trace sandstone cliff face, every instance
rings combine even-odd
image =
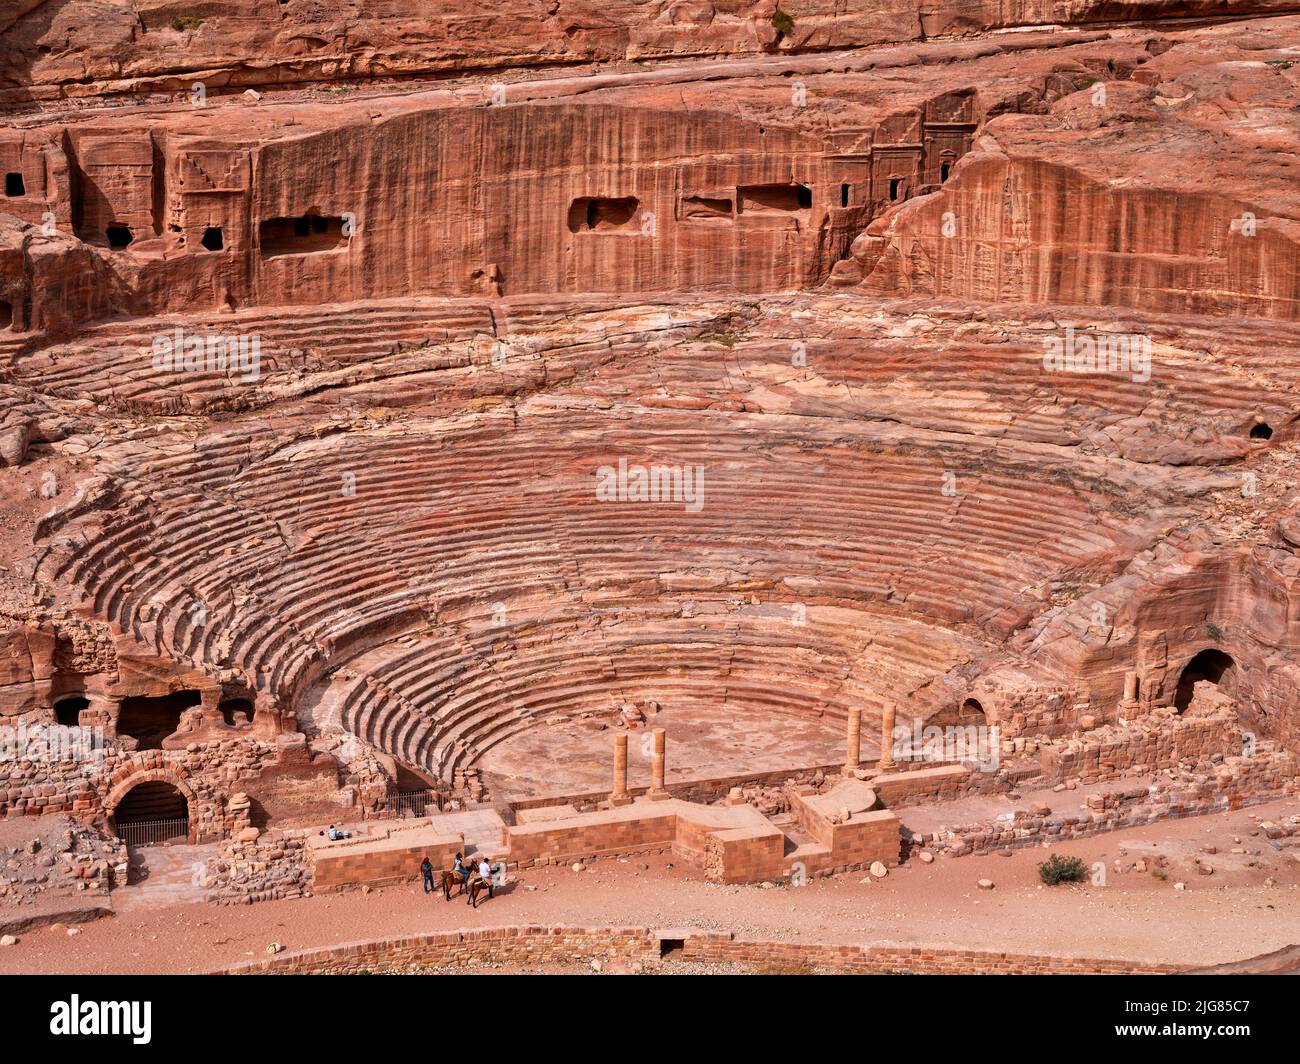
[[[1270,65],[1259,61],[1226,63],[1154,86],[1104,83],[1061,100],[1047,116],[1003,116],[986,125],[979,151],[963,159],[942,191],[910,202],[876,221],[854,248],[867,291],[1017,302],[1119,305],[1158,311],[1295,319],[1300,301],[1300,222],[1294,177],[1283,157],[1262,152],[1268,145],[1297,140],[1300,127],[1294,108],[1300,77],[1285,60]],[[1198,101],[1209,85],[1249,104],[1249,128],[1242,130],[1243,114]],[[1252,154],[1248,170],[1234,171],[1221,152],[1231,137]],[[1182,147],[1172,160],[1162,149],[1172,142]]]
[[[974,691],[993,719],[1050,714],[1057,731],[1120,715],[1125,673],[1138,672],[1144,709],[1178,700],[1189,664],[1210,649],[1232,656],[1243,717],[1262,733],[1295,740],[1295,490],[1300,284],[1294,169],[1297,19],[1178,28],[1019,33],[860,50],[864,41],[1041,21],[1100,21],[1111,8],[957,6],[885,18],[792,8],[798,41],[764,37],[770,10],[699,5],[464,14],[434,35],[397,5],[331,12],[292,0],[168,29],[176,10],[145,4],[130,29],[111,3],[95,49],[74,35],[20,78],[33,94],[81,89],[171,93],[135,107],[32,110],[0,127],[1,444],[16,567],[3,594],[73,608],[111,632],[133,690],[155,696],[174,680],[201,692],[201,709],[169,743],[227,736],[221,700],[247,699],[261,743],[298,727],[350,734],[447,783],[539,723],[651,702],[753,722],[866,714],[869,736],[889,703],[951,717]],[[722,58],[490,81],[459,78],[393,93],[378,76],[676,55]],[[21,625],[4,642],[4,715],[52,713],[50,676]],[[210,84],[358,78],[356,91],[191,98],[189,78]],[[34,44],[86,12],[76,3],[25,8],[9,33]],[[186,68],[160,67],[163,43],[185,39]],[[638,495],[637,477],[655,470],[667,494]],[[113,682],[92,689],[111,723]],[[1114,358],[1071,363],[1067,344]]]
[[[198,79],[215,92],[310,83],[498,71],[515,68],[858,48],[875,44],[975,33],[1005,27],[1102,23],[1123,19],[1288,11],[1286,0],[1221,0],[1198,3],[1147,0],[1122,6],[1070,0],[1020,0],[1011,4],[977,0],[924,5],[911,1],[854,5],[854,11],[827,0],[797,0],[780,6],[793,20],[792,30],[780,34],[773,25],[774,0],[671,0],[606,2],[541,0],[509,4],[449,2],[322,3],[311,0],[234,0],[218,4],[179,4],[172,0],[18,0],[16,7],[0,15],[4,59],[0,66],[0,103],[102,94],[186,91]]]

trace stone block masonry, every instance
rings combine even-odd
[[[307,857],[312,873],[312,889],[318,893],[336,891],[364,884],[381,885],[418,879],[418,867],[424,858],[429,857],[435,869],[446,870],[452,867],[455,853],[464,851],[465,843],[462,834],[450,835],[433,828],[421,827],[382,833],[378,835],[332,842],[319,835],[307,835]]]
[[[293,953],[226,969],[212,974],[348,974],[402,972],[492,965],[510,968],[587,967],[592,961],[625,963],[635,970],[654,971],[676,959],[763,972],[815,972],[855,974],[1170,974],[1178,970],[1174,966],[1117,959],[1076,958],[920,947],[815,944],[741,939],[728,932],[705,932],[688,929],[659,931],[643,927],[587,927],[526,925],[456,931],[359,942]]]

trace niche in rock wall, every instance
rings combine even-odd
[[[187,709],[199,705],[201,701],[200,692],[193,690],[182,690],[158,697],[132,697],[123,699],[117,721],[117,733],[138,739],[139,749],[160,749],[162,741],[177,730],[181,715]]]
[[[607,198],[603,197],[580,197],[572,202],[568,215],[568,226],[571,232],[601,232],[638,231],[634,221],[639,207],[639,200],[634,197]]]
[[[219,251],[223,249],[224,245],[224,239],[222,227],[207,227],[201,240],[201,245],[205,250],[212,251]]]
[[[1266,423],[1261,422],[1253,425],[1250,429],[1249,434],[1249,438],[1259,440],[1267,440],[1271,438],[1273,434],[1271,426]]]
[[[119,250],[126,248],[133,242],[134,237],[130,228],[123,225],[109,225],[106,230],[106,236],[110,249]]]
[[[734,220],[734,203],[731,197],[686,196],[681,199],[679,216],[683,221],[700,222],[730,222]]]
[[[6,330],[11,328],[13,323],[13,311],[11,303],[0,301],[0,331]]]
[[[348,243],[348,237],[344,235],[344,218],[311,214],[298,217],[268,219],[259,224],[259,243],[262,256],[266,257],[326,252],[346,247]]]
[[[739,186],[738,191],[739,214],[794,214],[812,209],[812,191],[808,186],[796,184],[765,184],[761,185]]]
[[[26,195],[26,191],[24,179],[22,174],[17,172],[11,172],[5,174],[4,185],[4,193],[6,197],[13,198],[21,197]]]

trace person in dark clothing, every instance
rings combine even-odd
[[[423,888],[425,893],[435,892],[433,872],[433,867],[429,858],[426,856],[420,865],[420,869],[423,880]]]

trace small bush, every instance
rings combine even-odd
[[[177,16],[172,21],[172,28],[177,31],[185,31],[199,28],[204,22],[203,18],[195,16]]]
[[[1078,857],[1063,857],[1054,853],[1047,861],[1040,863],[1038,867],[1040,878],[1044,884],[1051,886],[1064,882],[1082,882],[1086,876],[1086,868],[1084,862]]]
[[[793,19],[789,14],[778,7],[771,19],[771,24],[778,34],[786,35],[792,32],[794,28],[794,23]]]

